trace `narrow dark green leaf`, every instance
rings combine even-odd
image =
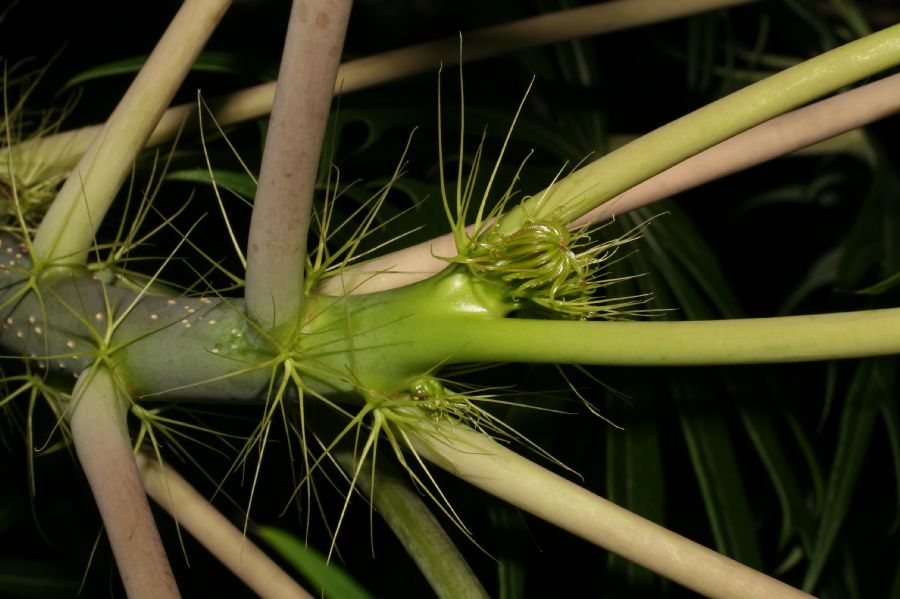
[[[568,112],[562,116],[554,114],[554,118],[544,118],[528,113],[521,114],[515,124],[514,137],[516,143],[550,152],[564,160],[575,162],[581,161],[590,151],[585,140],[572,137],[572,131],[559,126],[559,118],[575,119],[575,115]],[[475,108],[467,111],[467,119],[472,121],[485,128],[488,138],[494,140],[498,143],[505,137],[512,123],[509,112],[504,110],[492,110],[484,108]],[[592,149],[599,142],[594,135]],[[451,126],[448,130],[453,130],[457,127]]]
[[[65,89],[89,81],[123,74],[136,73],[143,65],[147,58],[146,54],[104,64],[88,69],[69,79],[63,87]]]
[[[898,272],[875,284],[852,292],[861,295],[878,295],[900,284],[900,272]]]
[[[895,573],[893,577],[893,581],[890,588],[889,599],[900,599],[900,560],[898,560],[898,564],[895,569]]]
[[[246,172],[213,169],[211,178],[209,171],[200,169],[172,171],[165,176],[167,180],[211,185],[214,180],[217,185],[233,192],[245,198],[254,198],[256,190],[256,185],[252,178]]]
[[[869,445],[871,433],[879,404],[884,396],[891,396],[896,366],[895,361],[888,359],[864,360],[857,368],[842,412],[840,429],[833,462],[825,495],[823,510],[803,586],[808,591],[814,589],[835,547],[838,536],[851,504],[864,457]]]
[[[312,594],[327,599],[372,599],[372,596],[341,568],[333,563],[329,563],[323,555],[292,534],[274,527],[263,526],[256,528],[254,532],[283,558],[310,583]]]
[[[710,525],[719,551],[757,569],[762,568],[762,559],[747,491],[744,485],[728,427],[722,415],[712,407],[716,402],[701,389],[707,385],[698,380],[673,382],[673,394],[682,406],[680,423],[702,494]]]
[[[799,0],[785,0],[784,4],[799,17],[804,24],[812,30],[812,37],[820,41],[820,47],[816,50],[821,51],[830,49],[834,47],[839,43],[827,22],[814,10],[810,4]]]
[[[853,552],[849,551],[847,547],[841,547],[842,578],[847,592],[842,596],[847,599],[862,599],[862,594],[860,590],[859,579],[856,569],[855,559],[856,557]]]
[[[828,286],[834,286],[839,265],[843,255],[843,248],[838,246],[822,254],[811,266],[804,277],[779,308],[779,314],[785,315],[790,313],[805,299],[813,292]]]
[[[870,187],[844,245],[843,257],[838,272],[838,286],[843,289],[865,289],[882,285],[900,271],[900,245],[897,241],[900,234],[900,204],[897,200],[900,195],[900,179],[878,144],[872,143],[877,159]],[[873,279],[882,282],[872,284]]]
[[[821,510],[821,506],[824,502],[825,488],[824,476],[816,456],[816,451],[810,438],[800,422],[791,410],[784,410],[783,415],[802,457],[806,464],[812,484],[811,497],[808,501],[811,505],[811,513],[816,514]]]
[[[527,542],[527,532],[524,521],[516,509],[508,505],[492,503],[489,508],[489,516],[496,538],[495,556],[497,560],[498,599],[524,599],[526,591],[527,578],[524,563],[524,548]]]
[[[331,118],[322,156],[340,155],[344,160],[370,148],[388,134],[396,132],[400,135],[409,136],[418,125],[434,123],[435,117],[433,109],[407,107],[403,110],[377,107],[368,107],[364,109],[352,108],[339,108]],[[352,137],[354,144],[352,148],[344,148],[345,136]],[[452,130],[454,123],[447,123],[448,129]],[[351,129],[354,135],[348,135]],[[438,155],[435,149],[434,156]]]
[[[245,54],[230,52],[205,51],[200,54],[192,67],[192,71],[199,72],[229,74],[249,74],[260,80],[270,80],[275,78],[275,69],[248,58]],[[65,89],[94,80],[120,75],[137,73],[146,61],[148,55],[141,55],[111,62],[87,69],[68,80],[62,88]]]
[[[892,461],[894,467],[895,489],[897,505],[897,512],[895,516],[895,520],[891,530],[895,532],[900,525],[900,412],[896,403],[890,396],[880,403],[881,414],[883,418],[888,435],[890,446]]]
[[[630,405],[626,405],[619,396],[611,396],[606,405],[606,413],[609,418],[623,426],[625,430],[608,428],[606,432],[606,474],[607,498],[619,505],[654,522],[663,523],[665,515],[665,487],[658,421],[651,412],[652,403],[659,390],[647,384],[647,378],[624,387],[615,386],[630,398]],[[607,560],[610,584],[608,590],[611,596],[658,596],[661,583],[660,578],[650,571],[610,552]]]
[[[728,45],[724,40],[718,40],[718,25],[716,15],[703,14],[690,17],[687,21],[688,27],[687,54],[686,60],[687,70],[687,86],[690,91],[696,94],[703,94],[709,91],[713,78],[713,71],[717,57],[717,52]]]
[[[722,316],[734,317],[739,316],[738,302],[731,290],[718,263],[715,252],[703,241],[702,236],[684,212],[674,204],[664,203],[650,211],[646,209],[639,211],[638,218],[645,220],[661,212],[665,214],[654,220],[645,232],[645,237],[653,252],[651,260],[657,264],[659,275],[680,296],[680,306],[686,316],[691,319],[709,318],[713,316],[710,305]],[[687,286],[696,286],[704,293],[705,297],[686,292]],[[690,275],[687,279],[680,272]]]
[[[0,595],[7,597],[41,598],[74,597],[79,589],[79,579],[66,569],[52,562],[32,560],[2,559],[0,563]]]
[[[847,174],[840,172],[825,171],[809,181],[778,186],[755,195],[741,202],[739,207],[735,214],[739,216],[751,210],[766,207],[777,207],[784,204],[807,205],[826,205],[841,185],[846,185]]]
[[[800,538],[804,550],[810,551],[814,529],[814,523],[810,513],[805,504],[805,496],[797,479],[790,460],[776,431],[769,412],[749,407],[747,402],[739,402],[739,410],[743,424],[764,466],[778,498],[782,513],[782,528],[779,537],[779,545],[783,550],[795,534]],[[736,389],[731,389],[732,393],[739,393]]]
[[[854,0],[831,0],[831,5],[840,15],[855,36],[862,37],[871,33],[872,31],[866,20],[866,16],[860,8],[856,6]]]

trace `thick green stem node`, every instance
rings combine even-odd
[[[115,366],[132,395],[215,401],[263,402],[272,371],[288,357],[301,373],[305,387],[322,394],[341,394],[359,404],[366,389],[389,394],[446,364],[497,361],[623,365],[687,365],[769,363],[835,359],[900,353],[900,309],[774,318],[684,322],[551,321],[505,318],[515,308],[506,287],[472,275],[460,264],[418,284],[376,294],[343,297],[311,296],[304,310],[302,331],[288,348],[260,333],[246,318],[243,301],[217,297],[171,298],[108,286],[86,274],[71,271],[68,277],[35,283],[27,274],[28,260],[23,256],[14,268],[0,266],[0,341],[9,350],[32,358],[36,366],[72,377],[101,357]]]

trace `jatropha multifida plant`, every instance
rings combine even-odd
[[[304,596],[304,592],[243,536],[209,506],[164,464],[164,447],[177,423],[161,415],[160,404],[262,405],[263,418],[236,450],[235,468],[249,471],[253,490],[275,427],[285,431],[299,468],[295,493],[309,511],[318,496],[310,478],[336,463],[344,474],[341,518],[330,533],[338,541],[345,511],[355,491],[368,493],[440,597],[480,597],[486,592],[419,497],[379,464],[387,454],[406,471],[408,481],[458,528],[468,530],[438,481],[435,465],[540,518],[699,592],[714,597],[799,597],[807,594],[641,518],[516,453],[520,449],[562,466],[492,409],[516,402],[510,390],[452,380],[452,368],[503,362],[590,365],[688,365],[802,361],[892,354],[900,351],[900,311],[892,309],[773,319],[680,322],[655,318],[663,312],[646,293],[631,291],[634,277],[616,269],[652,222],[642,218],[613,236],[609,218],[663,196],[647,187],[691,173],[695,182],[738,167],[725,148],[738,143],[742,160],[759,161],[853,127],[885,112],[883,97],[899,95],[892,77],[775,119],[822,96],[900,64],[900,30],[897,25],[831,50],[710,104],[578,169],[563,168],[545,189],[524,196],[518,187],[523,162],[510,179],[500,175],[508,138],[494,161],[459,140],[458,154],[450,155],[442,121],[438,123],[440,199],[451,234],[397,253],[378,256],[369,236],[388,225],[378,212],[402,174],[402,163],[369,199],[349,208],[337,168],[320,167],[333,91],[361,86],[339,62],[351,6],[347,0],[295,0],[273,101],[267,85],[272,113],[254,197],[248,240],[230,239],[244,273],[226,273],[233,283],[227,290],[200,282],[188,289],[167,282],[166,270],[184,248],[196,247],[188,231],[150,273],[134,270],[132,254],[161,230],[176,229],[172,214],[146,232],[162,184],[120,192],[140,151],[169,137],[184,109],[165,110],[227,6],[226,0],[186,0],[106,125],[65,133],[46,130],[24,137],[20,103],[7,92],[0,188],[4,221],[0,242],[0,340],[11,362],[3,405],[22,399],[46,401],[64,438],[72,443],[93,491],[128,596],[177,597],[178,589],[145,496],[145,490],[262,596]],[[642,5],[627,25],[671,16],[664,2],[624,0],[557,14],[557,39],[590,33],[564,24],[585,22],[587,11],[613,11],[620,5]],[[784,122],[805,124],[822,110],[840,114],[821,127],[765,144],[759,141]],[[221,123],[259,116],[253,106],[237,116],[221,102],[198,112]],[[112,202],[128,202],[127,217],[105,238]],[[737,2],[685,2],[684,13]],[[573,387],[589,412],[603,413]],[[222,191],[211,164],[208,173],[217,193]],[[851,102],[855,110],[836,111],[839,102]],[[210,521],[223,532],[209,536]]]

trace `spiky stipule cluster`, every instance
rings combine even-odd
[[[453,260],[467,265],[474,275],[506,286],[512,299],[522,309],[535,308],[544,316],[572,319],[621,319],[642,312],[632,308],[647,301],[647,296],[609,297],[601,294],[604,288],[628,278],[612,276],[608,270],[619,247],[638,238],[642,227],[631,231],[620,237],[597,243],[593,238],[598,228],[571,231],[562,223],[547,219],[528,219],[521,227],[509,234],[498,233],[499,227],[491,226],[471,240],[470,249]]]

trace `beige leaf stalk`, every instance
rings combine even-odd
[[[810,595],[700,545],[616,505],[518,455],[485,435],[459,425],[437,425],[406,431],[417,452],[454,475],[487,492],[601,547],[605,548],[707,597],[719,599],[810,599]]]
[[[177,599],[180,595],[141,482],[126,423],[129,400],[117,387],[113,376],[106,367],[100,366],[83,373],[73,392],[72,405],[68,414],[73,443],[97,504],[126,591],[130,599]]]
[[[130,87],[67,179],[38,228],[34,241],[35,259],[79,264],[84,262],[95,235],[109,207],[131,170],[134,158],[143,147],[202,48],[230,4],[230,0],[186,0],[175,16]]]
[[[350,0],[295,0],[291,12],[273,109],[268,131],[251,221],[248,244],[245,294],[248,314],[266,330],[297,325],[303,298],[307,237],[320,156],[351,6]]]
[[[465,60],[469,62],[501,55],[521,49],[656,23],[716,9],[748,3],[755,0],[615,0],[523,19],[464,33]],[[405,77],[435,70],[442,64],[446,66],[457,64],[459,57],[459,36],[451,36],[349,61],[340,65],[336,80],[341,83],[334,93],[348,93]],[[26,183],[72,169],[102,126],[94,125],[27,142],[15,148],[15,162],[22,164],[20,176],[31,176]],[[223,126],[263,116],[272,111],[276,83],[265,83],[212,99],[208,103],[217,122]],[[173,107],[166,111],[146,144],[155,145],[174,139],[179,130],[196,114],[197,106],[193,103]],[[6,163],[4,149],[0,149],[0,171]]]
[[[182,526],[260,597],[267,599],[312,599],[313,597],[194,489],[191,485],[169,466],[161,463],[154,457],[141,453],[136,456],[145,491]]]

